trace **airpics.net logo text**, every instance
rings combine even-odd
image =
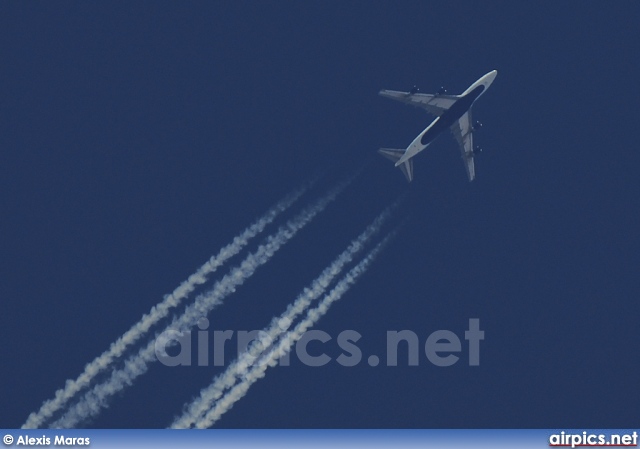
[[[255,360],[268,353],[287,336],[287,332],[282,332],[277,335],[270,335],[261,330],[246,331],[216,330],[209,329],[209,321],[205,318],[201,318],[198,323],[199,330],[195,331],[180,332],[170,329],[159,335],[155,342],[155,356],[164,366],[225,366],[225,362],[229,360],[230,351],[235,350],[237,357],[249,350]],[[480,319],[473,318],[468,320],[468,327],[457,332],[446,330],[437,330],[422,338],[416,332],[409,330],[391,330],[386,332],[386,346],[382,363],[386,366],[392,367],[400,365],[415,366],[425,362],[438,367],[449,367],[465,359],[469,366],[478,366],[480,362],[480,344],[485,338],[485,332],[480,327]],[[291,348],[277,360],[280,366],[290,366],[292,353],[304,365],[314,367],[323,366],[333,362],[346,367],[353,367],[364,362],[371,366],[381,365],[381,357],[372,353],[366,357],[358,344],[363,335],[354,330],[344,330],[334,337],[325,331],[315,329],[306,331],[291,344]],[[335,353],[337,349],[339,355],[332,357],[327,352]]]

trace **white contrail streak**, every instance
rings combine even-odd
[[[110,364],[124,353],[126,349],[147,333],[152,326],[168,315],[169,311],[175,307],[199,285],[205,283],[210,275],[214,272],[229,259],[239,253],[248,243],[252,239],[262,232],[275,218],[290,207],[310,187],[311,182],[286,196],[234,239],[231,243],[220,249],[217,255],[213,256],[186,280],[179,285],[171,294],[165,295],[163,300],[156,305],[135,324],[112,344],[110,348],[87,365],[81,375],[76,380],[70,379],[66,381],[65,387],[56,391],[54,398],[44,402],[39,411],[31,414],[23,425],[23,429],[39,427],[56,412],[62,408],[70,399],[82,389],[88,386],[97,374],[107,368]]]
[[[214,407],[207,412],[204,417],[195,423],[195,428],[208,428],[213,424],[240,399],[246,394],[251,385],[264,376],[266,369],[270,366],[275,366],[280,358],[290,351],[291,347],[301,338],[308,328],[314,325],[328,310],[333,303],[342,297],[355,283],[361,275],[365,273],[378,254],[396,233],[392,232],[388,235],[339,281],[336,285],[321,301],[318,306],[308,311],[306,317],[294,329],[283,336],[275,347],[270,350],[251,370],[246,373],[238,384],[232,388],[228,393],[215,403]]]
[[[194,302],[187,307],[182,315],[175,319],[166,330],[172,329],[178,332],[185,332],[195,325],[200,318],[205,316],[225,298],[254,273],[257,268],[269,261],[271,257],[301,229],[319,213],[325,209],[354,178],[353,177],[341,183],[298,215],[279,228],[277,232],[266,238],[256,251],[247,256],[242,262],[216,283],[212,289],[198,296]],[[156,360],[155,346],[156,342],[153,338],[148,344],[126,360],[122,369],[114,370],[108,380],[95,386],[90,390],[59,419],[49,427],[56,428],[74,427],[77,423],[96,415],[107,406],[109,397],[132,384],[135,379],[146,372],[150,363]]]
[[[248,349],[244,352],[221,374],[215,378],[212,384],[202,390],[199,397],[192,401],[181,417],[177,418],[170,427],[175,428],[187,428],[202,418],[205,413],[210,410],[213,403],[218,399],[242,377],[246,374],[260,354],[266,349],[281,335],[288,330],[294,320],[307,309],[312,302],[323,294],[338,275],[340,275],[346,265],[351,262],[356,254],[361,251],[374,234],[378,232],[384,223],[390,216],[395,205],[387,208],[327,267],[321,273],[310,286],[304,289],[295,300],[279,317],[274,317],[269,324],[252,343]]]
[[[126,349],[146,334],[153,325],[167,316],[170,310],[175,307],[199,285],[205,283],[209,276],[213,273],[229,259],[237,254],[255,237],[259,234],[278,216],[287,209],[304,194],[314,181],[312,181],[288,195],[271,208],[262,216],[213,256],[186,280],[179,285],[171,294],[165,295],[163,300],[156,305],[135,324],[112,344],[110,348],[87,365],[81,375],[76,380],[70,379],[66,381],[65,387],[56,391],[54,398],[44,402],[38,412],[32,413],[22,427],[24,429],[39,427],[81,390],[89,385],[95,376],[107,368],[124,353]]]

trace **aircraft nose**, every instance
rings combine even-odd
[[[493,81],[497,75],[497,70],[493,70],[485,75],[484,79],[484,83],[487,88]]]

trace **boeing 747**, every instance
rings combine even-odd
[[[436,117],[427,128],[422,131],[405,150],[384,148],[378,150],[380,154],[395,162],[395,166],[399,167],[409,182],[413,180],[413,157],[425,149],[445,130],[449,127],[459,144],[469,180],[473,181],[475,177],[474,154],[479,150],[473,146],[473,132],[482,126],[479,122],[472,123],[471,108],[474,103],[489,87],[497,75],[497,71],[493,70],[480,78],[460,95],[447,95],[442,88],[437,94],[420,94],[415,86],[408,92],[385,90],[378,92],[381,96],[397,100],[423,109]]]

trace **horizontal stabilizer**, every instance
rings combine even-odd
[[[398,149],[380,148],[378,151],[381,155],[395,163],[398,160],[402,157],[406,150]]]
[[[400,159],[401,159],[405,152],[405,150],[400,149],[380,148],[378,151],[381,155],[395,163]],[[409,158],[408,160],[399,166],[399,167],[409,183],[413,178],[413,165],[412,158]]]

